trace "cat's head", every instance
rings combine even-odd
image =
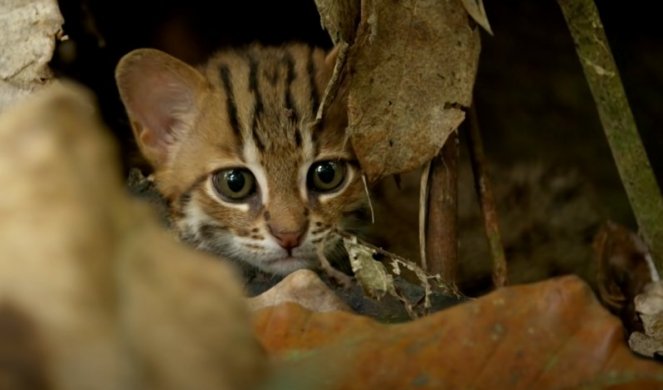
[[[158,50],[140,49],[127,54],[120,62],[116,71],[117,83],[140,150],[153,167],[156,186],[170,204],[173,220],[182,237],[202,248],[233,259],[246,262],[268,272],[282,274],[317,264],[316,246],[349,215],[362,206],[364,191],[356,160],[345,132],[347,120],[342,104],[334,104],[319,124],[313,127],[319,101],[333,70],[334,55],[303,45],[292,45],[280,48],[251,47],[246,50],[220,53],[198,70]]]

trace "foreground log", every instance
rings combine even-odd
[[[159,227],[151,211],[125,195],[112,141],[102,131],[90,97],[74,88],[53,86],[0,117],[0,272],[0,387],[13,389],[34,388],[76,389],[222,389],[251,387],[260,377],[262,354],[248,326],[248,312],[239,287],[230,271],[219,262],[181,246]]]

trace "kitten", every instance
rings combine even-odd
[[[364,205],[364,189],[357,163],[345,132],[347,117],[341,101],[334,102],[320,124],[313,126],[321,95],[331,75],[335,60],[334,51],[327,55],[321,50],[296,43],[279,48],[254,45],[244,50],[225,51],[213,56],[203,67],[195,68],[162,52],[151,49],[138,49],[123,57],[116,70],[117,84],[141,152],[154,169],[155,184],[169,204],[172,222],[182,238],[201,249],[250,264],[268,273],[285,274],[301,268],[311,268],[317,265],[316,248],[334,228],[342,228],[343,221]]]

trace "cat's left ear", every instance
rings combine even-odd
[[[206,88],[205,80],[202,74],[189,65],[163,52],[152,49],[139,49],[131,52],[121,59],[116,69],[116,79],[120,95],[130,119],[135,138],[142,153],[154,168],[161,166],[167,161],[176,143],[191,126],[197,112],[198,103]]]

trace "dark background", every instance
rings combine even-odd
[[[634,221],[621,185],[562,15],[555,1],[494,1],[486,0],[485,5],[495,36],[483,35],[483,46],[475,96],[488,156],[497,166],[519,163],[539,163],[576,168],[597,191],[597,198],[607,217],[634,227]],[[81,81],[96,92],[106,121],[121,142],[125,165],[131,164],[134,151],[129,130],[114,85],[113,70],[120,57],[132,49],[140,47],[157,47],[192,63],[200,62],[215,49],[228,45],[240,45],[255,41],[273,44],[295,40],[331,47],[331,43],[321,27],[313,0],[272,1],[263,0],[224,2],[158,0],[61,0],[60,4],[66,21],[64,28],[71,41],[61,45],[52,65],[59,74]],[[597,2],[639,128],[660,183],[663,173],[663,134],[659,129],[663,112],[658,106],[663,99],[663,40],[653,3],[643,0],[624,2],[602,0]],[[500,181],[500,170],[493,171],[493,180]]]

